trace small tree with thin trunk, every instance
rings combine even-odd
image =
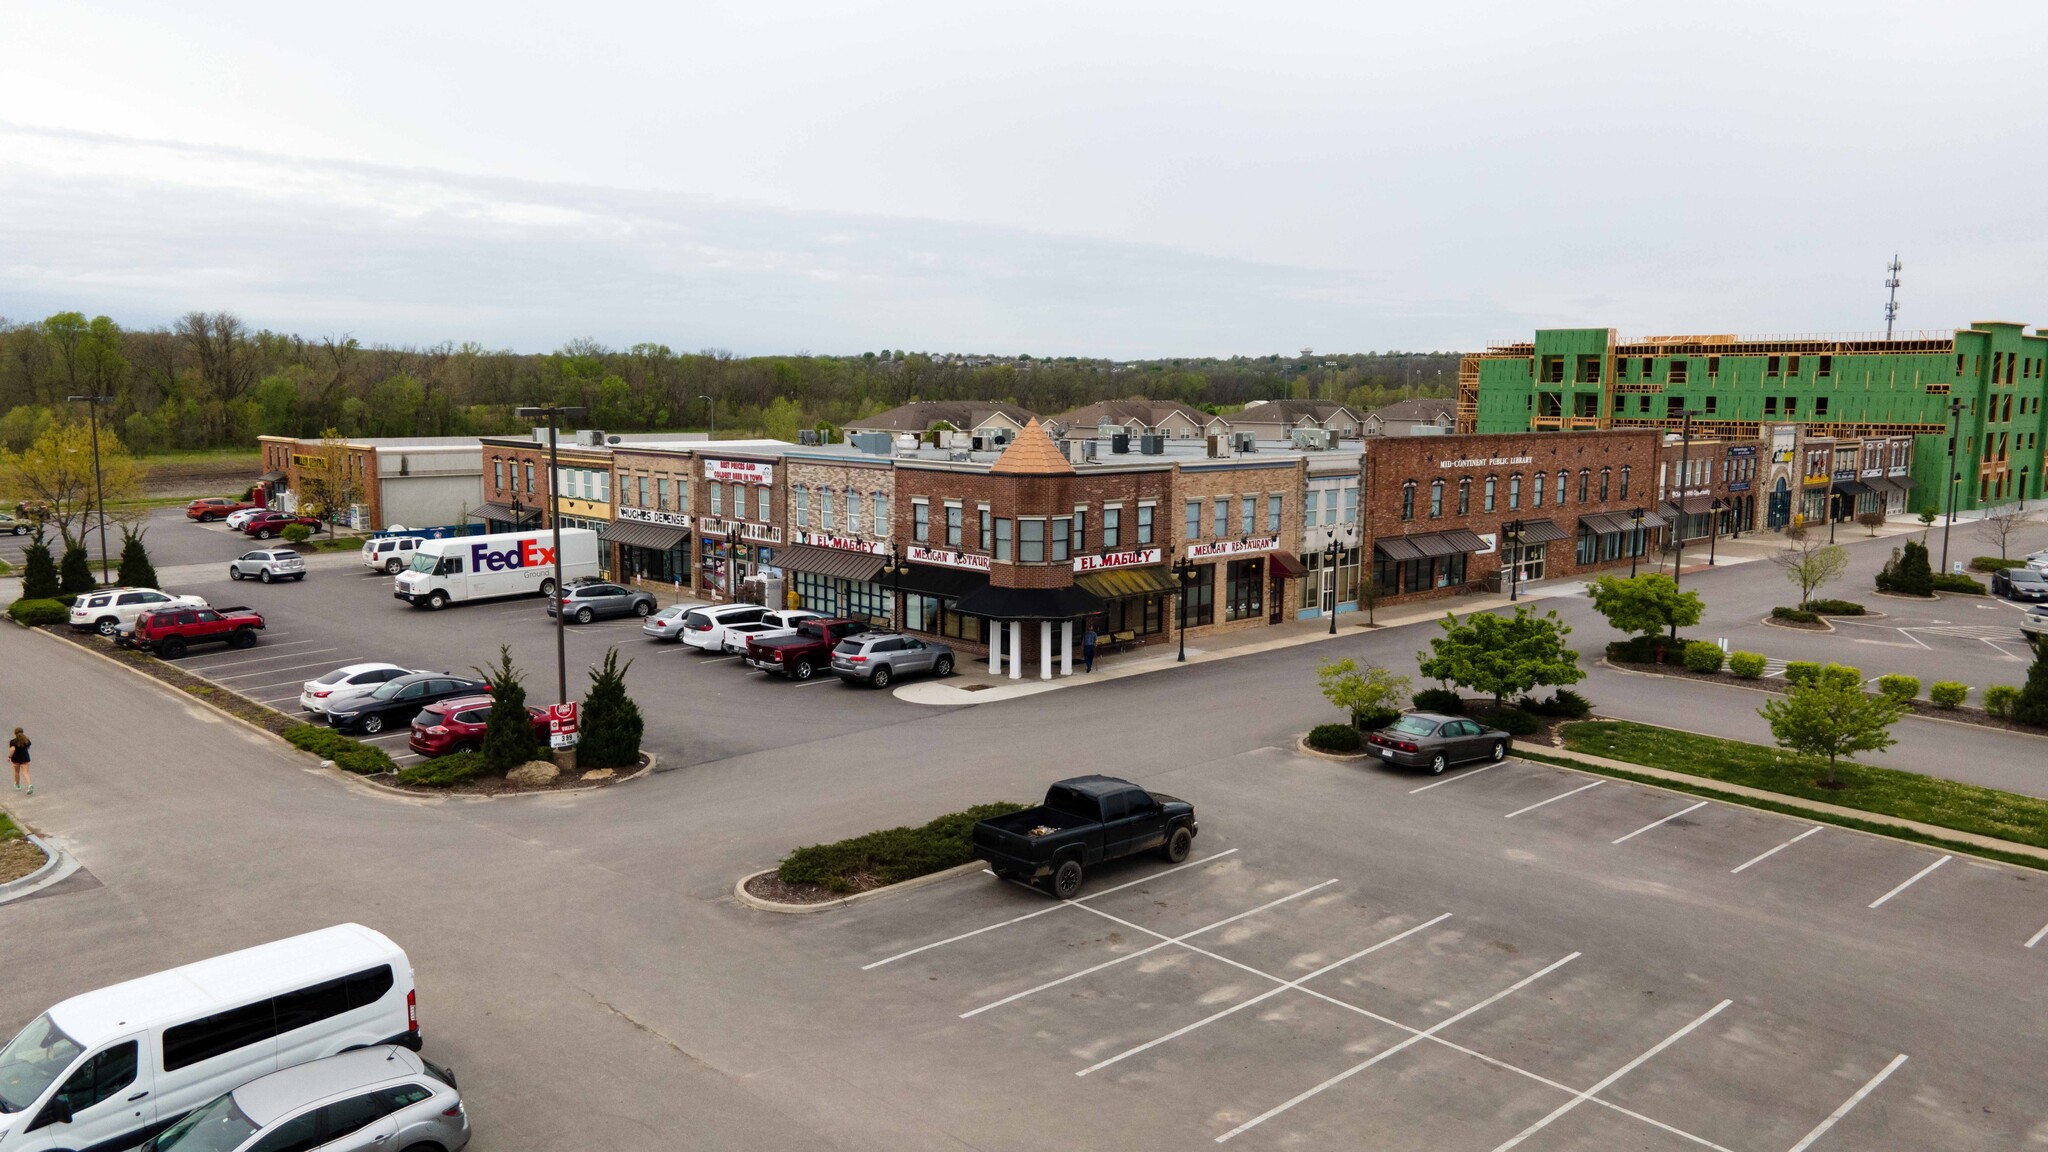
[[[1884,526],[1887,521],[1887,515],[1881,511],[1866,511],[1857,517],[1858,522],[1867,528],[1869,536],[1874,537],[1878,529]]]
[[[1497,706],[1509,695],[1519,695],[1541,685],[1568,685],[1582,680],[1586,673],[1577,666],[1577,653],[1565,641],[1571,630],[1554,611],[1538,615],[1528,608],[1517,608],[1512,616],[1478,612],[1462,623],[1448,612],[1440,624],[1445,634],[1430,641],[1431,652],[1417,654],[1420,674],[1450,684],[1491,694]]]
[[[1317,674],[1322,693],[1335,706],[1350,714],[1355,725],[1361,727],[1379,727],[1395,718],[1413,688],[1410,678],[1369,663],[1362,668],[1351,657],[1320,664]]]
[[[156,588],[161,587],[143,541],[146,530],[122,525],[122,545],[118,575],[119,584],[124,587],[141,587]]]
[[[1697,591],[1681,590],[1673,578],[1661,573],[1647,573],[1632,577],[1604,576],[1588,582],[1587,589],[1594,608],[1617,630],[1647,636],[1697,625],[1703,610],[1703,604]]]
[[[1785,549],[1772,554],[1770,558],[1800,590],[1799,608],[1803,609],[1820,587],[1840,577],[1847,567],[1849,558],[1844,548],[1826,543],[1816,536],[1803,536],[1790,541]]]
[[[1984,541],[1997,547],[2001,559],[2007,558],[2014,535],[2033,520],[2033,514],[2019,501],[1996,506],[1985,511],[1979,521],[1976,530],[1976,535]]]
[[[1860,752],[1880,751],[1897,743],[1888,729],[1906,711],[1906,704],[1886,695],[1864,693],[1859,685],[1844,683],[1842,678],[1824,676],[1793,687],[1785,697],[1767,703],[1758,711],[1767,721],[1779,746],[1815,758],[1825,757],[1827,765],[1825,787],[1837,787],[1836,766],[1839,759],[1851,759]]]
[[[523,677],[510,660],[509,645],[501,645],[499,661],[488,668],[476,668],[477,676],[489,682],[493,702],[487,716],[482,752],[486,768],[495,772],[504,772],[535,759],[539,752],[523,684]]]

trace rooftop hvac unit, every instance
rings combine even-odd
[[[860,452],[875,455],[890,455],[894,438],[889,433],[876,432],[856,433],[847,439]]]
[[[1162,455],[1165,450],[1165,436],[1147,433],[1141,437],[1141,453],[1148,455]]]
[[[1087,451],[1087,447],[1092,445],[1091,441],[1069,439],[1060,441],[1064,454],[1070,463],[1076,464],[1085,463],[1092,455]]]
[[[1099,453],[1099,442],[1090,440],[1081,442],[1083,449],[1085,459],[1092,461],[1097,460]]]
[[[814,429],[804,429],[798,431],[798,439],[797,443],[801,446],[819,446],[821,442],[820,433]]]
[[[1211,458],[1229,458],[1235,455],[1235,444],[1232,438],[1225,435],[1213,434],[1207,437],[1207,455]]]
[[[971,442],[971,451],[983,451],[987,446],[986,439],[981,436],[973,436]]]
[[[1130,450],[1130,436],[1126,433],[1114,433],[1110,438],[1112,452],[1116,454],[1127,454]]]
[[[578,430],[574,435],[574,443],[580,446],[593,447],[600,446],[605,443],[605,433],[600,430]]]
[[[1231,434],[1235,440],[1237,451],[1241,453],[1253,453],[1257,451],[1257,442],[1256,433],[1250,432],[1235,432]]]
[[[1316,428],[1297,428],[1292,431],[1292,447],[1298,450],[1321,450],[1329,447],[1330,438],[1327,430]]]
[[[973,438],[969,433],[956,430],[945,432],[943,443],[948,449],[969,450],[973,444]]]

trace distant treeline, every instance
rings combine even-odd
[[[518,405],[554,402],[587,408],[582,426],[616,431],[703,429],[715,424],[721,435],[751,432],[793,438],[796,428],[844,424],[910,400],[975,399],[1008,401],[1048,416],[1100,400],[1150,396],[1223,412],[1255,399],[1306,398],[1342,400],[1366,409],[1413,397],[1449,395],[1454,386],[1458,354],[1402,352],[1126,361],[882,350],[851,356],[794,355],[742,358],[717,350],[681,354],[654,343],[616,350],[578,339],[551,353],[528,354],[449,344],[425,348],[366,346],[349,336],[314,338],[250,329],[231,312],[191,312],[166,329],[134,330],[72,311],[27,323],[0,322],[0,443],[20,450],[47,424],[83,408],[65,401],[71,395],[109,395],[105,420],[136,453],[251,446],[258,434],[385,436],[505,433],[526,426],[511,413]]]

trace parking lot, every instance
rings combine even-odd
[[[1457,833],[1414,864],[1389,866],[1390,848],[1250,833],[1234,804],[1228,832],[1204,831],[1194,860],[1176,869],[1151,859],[1107,868],[1069,905],[979,874],[872,906],[819,935],[869,986],[852,994],[912,1001],[878,1026],[904,1042],[939,1032],[1007,1054],[1033,1084],[1058,1084],[1061,1108],[1150,1119],[1156,1134],[1260,1147],[1713,1148],[1726,1150],[2015,1147],[2023,1136],[1950,1095],[1988,1075],[2042,1104],[2039,1088],[1999,1071],[1981,1052],[2039,1052],[2039,1024],[2021,1023],[2026,1041],[1975,1039],[1913,1021],[1916,990],[1882,978],[1860,988],[1850,970],[1810,983],[1780,967],[1777,954],[1838,947],[1800,938],[1840,934],[1843,951],[1890,973],[1900,954],[1928,958],[1953,981],[1979,962],[2007,982],[2005,997],[2030,997],[2048,957],[2048,877],[1519,760],[1428,781],[1380,769],[1312,766],[1274,752],[1245,764],[1369,789],[1373,837],[1408,823]],[[1682,949],[1646,944],[1669,916],[1684,921]],[[1528,904],[1491,874],[1505,872],[1546,891]],[[1466,856],[1490,857],[1465,877]]]

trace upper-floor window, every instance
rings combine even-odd
[[[808,528],[810,522],[809,507],[809,490],[807,486],[797,485],[793,490],[795,506],[795,518],[796,526],[800,528]]]
[[[1400,519],[1408,522],[1414,518],[1416,490],[1417,486],[1415,481],[1411,480],[1403,482]]]
[[[1269,534],[1278,534],[1281,528],[1283,505],[1283,497],[1279,494],[1269,494],[1267,501],[1267,520],[1266,529]]]
[[[1349,484],[1343,489],[1344,509],[1344,517],[1342,524],[1347,526],[1357,524],[1359,520],[1358,513],[1358,501],[1359,491],[1356,484]]]
[[[1224,497],[1214,499],[1212,528],[1214,536],[1220,539],[1229,536],[1229,499]]]
[[[821,527],[827,532],[834,532],[837,526],[835,510],[835,492],[829,487],[818,490]]]
[[[1483,480],[1483,494],[1482,511],[1489,513],[1495,511],[1497,500],[1497,478],[1490,475]]]
[[[857,535],[863,531],[862,525],[863,519],[863,500],[861,494],[850,490],[846,493],[847,515],[847,528],[849,533]]]
[[[1024,563],[1041,563],[1045,561],[1046,533],[1046,521],[1041,518],[1022,518],[1017,521],[1018,537],[1018,560]]]
[[[988,506],[982,506],[978,509],[979,523],[979,534],[980,550],[984,553],[993,554],[994,539],[992,514]]]
[[[873,502],[875,530],[878,535],[889,535],[893,533],[890,515],[889,495],[885,493],[877,492],[873,494]]]
[[[502,490],[504,486],[504,464],[502,458],[493,458],[494,489]]]
[[[1070,545],[1071,519],[1067,517],[1057,517],[1050,520],[1051,542],[1051,560],[1056,561],[1067,561],[1070,557]]]
[[[1531,507],[1538,510],[1543,506],[1544,498],[1545,474],[1541,472],[1535,472],[1532,477]]]
[[[1432,519],[1439,517],[1443,514],[1443,502],[1445,487],[1444,481],[1440,478],[1432,481],[1430,486],[1429,515]]]
[[[669,508],[669,480],[665,477],[656,477],[655,484],[656,507],[664,509]]]
[[[721,483],[714,481],[707,484],[709,501],[709,514],[714,517],[722,517],[724,512],[723,505],[723,491]]]
[[[1556,476],[1555,501],[1556,505],[1561,507],[1566,503],[1569,473],[1561,469]]]
[[[1008,518],[996,518],[994,522],[994,547],[992,558],[999,561],[1008,561],[1012,556],[1012,521]]]
[[[1583,468],[1579,470],[1577,499],[1582,504],[1588,501],[1589,495],[1590,469]]]
[[[1141,503],[1137,510],[1137,544],[1148,545],[1153,543],[1155,506],[1149,503]]]
[[[1240,502],[1240,536],[1247,537],[1252,535],[1256,529],[1256,496],[1247,493]]]
[[[1519,510],[1521,498],[1522,473],[1512,473],[1509,479],[1508,498],[1508,510]]]
[[[928,543],[930,539],[930,511],[928,501],[922,500],[913,500],[913,539],[919,543]]]
[[[1084,552],[1088,549],[1086,537],[1086,511],[1085,506],[1077,506],[1074,510],[1072,517],[1072,547],[1077,552]]]
[[[1470,511],[1471,479],[1462,477],[1459,481],[1458,492],[1457,514],[1461,516],[1468,515]]]
[[[963,527],[964,511],[961,505],[949,502],[945,507],[945,521],[946,543],[949,548],[956,549],[961,547],[963,539]]]
[[[1188,540],[1195,540],[1201,537],[1201,506],[1199,501],[1186,501],[1185,506],[1185,535]]]
[[[748,502],[748,491],[746,486],[738,483],[733,483],[730,490],[733,517],[737,519],[749,519]]]
[[[1599,500],[1603,502],[1609,500],[1610,468],[1604,467],[1600,471],[1600,479],[1598,493]]]
[[[1102,536],[1101,544],[1104,549],[1114,549],[1119,547],[1121,542],[1121,506],[1111,505],[1105,507],[1103,511]]]
[[[1631,466],[1623,465],[1620,470],[1618,499],[1626,500],[1629,496],[1631,473]]]

